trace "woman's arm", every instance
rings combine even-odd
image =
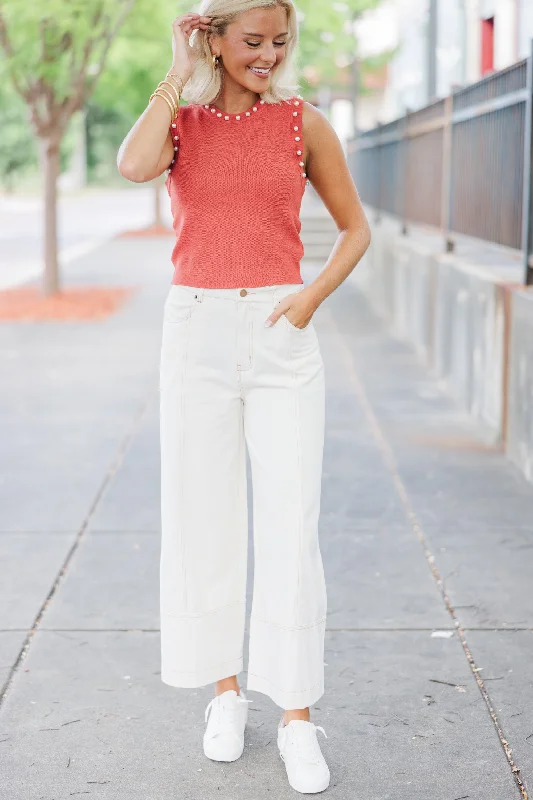
[[[368,249],[371,239],[370,227],[349,169],[342,145],[334,129],[326,117],[310,103],[304,102],[302,121],[306,158],[306,171],[310,181],[339,228],[339,236],[329,259],[324,268],[313,282],[307,287],[310,295],[316,296],[317,306],[342,283],[352,271]]]
[[[360,260],[368,248],[371,238],[370,228],[356,188],[350,173],[342,145],[334,129],[324,115],[311,104],[304,102],[302,118],[305,170],[310,181],[332,216],[339,230],[339,236],[325,267],[313,281],[301,291],[284,298],[266,321],[266,325],[275,323],[281,315],[290,310],[289,320],[294,326],[302,329],[308,325],[320,304],[344,281]]]
[[[163,173],[169,166],[174,156],[174,149],[172,137],[170,132],[171,116],[168,105],[163,98],[156,95],[152,101],[128,133],[119,150],[117,157],[117,166],[121,175],[131,181],[139,183],[150,181]]]
[[[120,174],[131,181],[141,183],[150,181],[162,174],[169,166],[174,156],[174,146],[170,131],[171,115],[168,103],[161,97],[156,95],[132,128],[122,143],[117,156],[117,164]],[[195,29],[209,30],[211,17],[203,16],[195,12],[188,12],[174,19],[172,26],[173,32],[172,46],[173,52],[172,71],[180,77],[183,87],[187,83],[195,67],[195,56],[188,40]]]

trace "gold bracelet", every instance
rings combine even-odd
[[[165,95],[161,94],[159,94],[156,89],[156,91],[151,96],[149,100],[150,104],[154,97],[159,97],[165,101],[169,108],[171,113],[171,117],[174,113],[174,107],[173,105]]]
[[[165,80],[160,83],[165,83],[171,85],[174,90],[179,98],[180,98],[182,93],[182,89],[181,88],[176,86],[172,81],[173,80]]]
[[[177,84],[177,91],[180,98],[183,92],[184,84],[182,78],[178,75],[170,70],[167,74],[165,80],[170,80]]]
[[[175,103],[160,90],[156,89],[150,98],[150,102],[156,96],[158,96],[165,100],[168,105],[170,110],[173,117],[176,115],[176,107]]]
[[[155,91],[161,91],[168,95],[171,100],[172,100],[173,104],[177,107],[178,103],[171,91],[170,91],[163,86],[162,87],[162,83],[160,83]]]
[[[174,116],[176,115],[178,107],[178,104],[174,99],[170,92],[163,87],[157,87],[157,88],[154,93],[164,92],[164,96],[168,96],[171,102],[174,109]]]
[[[176,115],[176,112],[174,108],[169,100],[165,95],[159,94],[156,89],[156,93],[155,91],[150,98],[149,103],[150,103],[155,96],[157,96],[165,100],[165,101],[169,107],[171,114],[171,121],[173,121]]]
[[[163,83],[171,83],[171,85],[175,88],[178,98],[178,104],[181,97],[183,89],[183,85],[181,81],[180,85],[177,88],[174,83],[172,83],[173,79],[169,76],[168,75],[168,80],[163,81]]]
[[[184,85],[182,79],[178,74],[171,71],[169,71],[166,76],[167,78],[169,77],[174,78],[179,85],[180,94],[183,90]]]
[[[173,84],[168,81],[164,80],[159,83],[158,88],[163,86],[163,84],[167,84],[174,93],[176,95],[175,100],[175,101],[178,106],[180,98],[180,95],[176,88]]]

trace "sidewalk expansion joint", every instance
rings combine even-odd
[[[86,532],[89,525],[97,510],[107,488],[117,472],[134,437],[154,398],[158,396],[158,389],[152,391],[140,408],[133,420],[132,427],[120,444],[116,456],[104,477],[85,519],[82,523],[74,541],[60,568],[49,592],[41,606],[30,629],[20,629],[27,630],[27,634],[15,663],[12,666],[3,685],[0,701],[0,710],[12,685],[14,677],[25,658],[47,608],[52,601],[60,586],[63,578],[66,574]],[[85,634],[91,632],[84,629]]]
[[[461,642],[462,647],[482,697],[485,702],[513,776],[523,800],[528,800],[528,792],[520,774],[521,770],[515,763],[510,746],[505,736],[500,722],[468,644],[465,634],[466,628],[462,628],[450,599],[447,594],[433,555],[428,547],[422,526],[411,503],[406,487],[400,475],[393,449],[382,428],[354,364],[353,357],[333,319],[334,330],[339,342],[339,352],[346,366],[346,371],[356,396],[360,404],[372,435],[380,452],[385,466],[391,476],[396,492],[400,499],[409,522],[422,547],[433,577],[437,585],[446,609],[453,621]]]

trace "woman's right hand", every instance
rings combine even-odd
[[[212,17],[203,16],[192,12],[178,16],[173,22],[173,40],[172,44],[173,50],[173,58],[172,71],[175,71],[182,78],[184,85],[188,81],[194,70],[197,59],[192,48],[189,44],[189,39],[194,29],[206,30],[209,29]]]

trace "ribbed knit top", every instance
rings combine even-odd
[[[181,107],[170,128],[176,153],[166,177],[176,239],[171,258],[174,269],[172,283],[209,288],[251,287],[287,283],[303,283],[300,271],[300,263],[304,250],[300,235],[301,227],[300,210],[307,179],[303,162],[302,98],[294,97],[274,105],[260,100],[248,110],[237,114],[226,114],[214,106],[193,104]]]

